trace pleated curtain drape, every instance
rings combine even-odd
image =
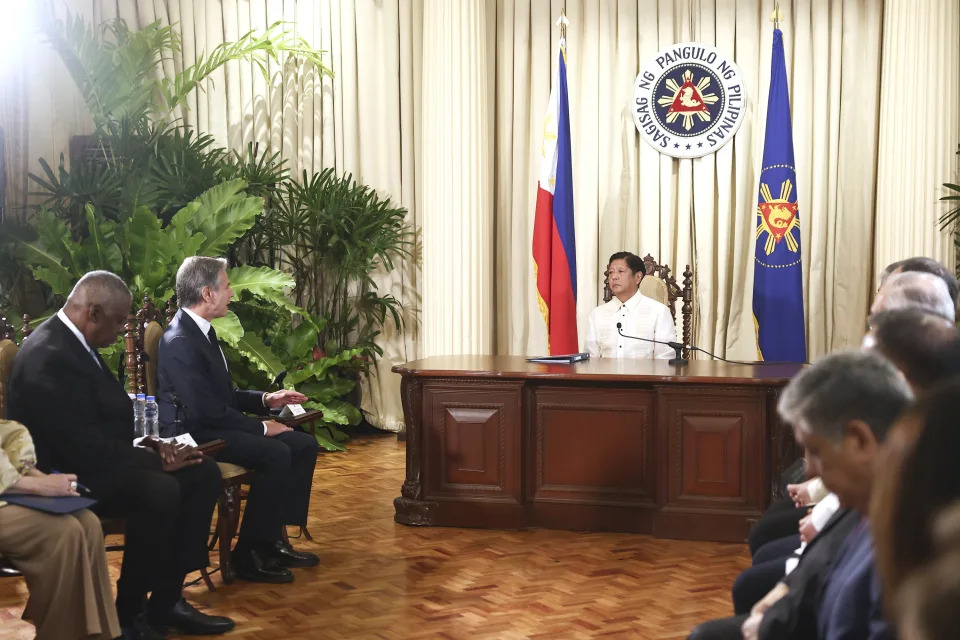
[[[97,21],[120,15],[134,28],[153,22],[178,23],[184,39],[183,54],[164,63],[177,70],[218,44],[281,19],[314,46],[326,50],[336,76],[323,79],[285,60],[270,87],[249,64],[232,63],[192,98],[182,120],[237,150],[253,140],[280,152],[295,175],[331,167],[348,172],[406,207],[419,249],[393,272],[375,275],[382,288],[405,302],[407,325],[401,334],[388,329],[380,340],[385,352],[364,390],[364,407],[374,424],[393,430],[402,427],[399,382],[389,367],[427,354],[484,352],[530,354],[546,352],[546,331],[536,303],[530,246],[543,119],[559,32],[554,23],[563,8],[570,21],[567,42],[576,226],[580,326],[602,295],[603,271],[610,253],[623,249],[652,255],[678,273],[689,263],[695,271],[695,344],[727,357],[753,358],[755,347],[751,308],[754,228],[772,41],[769,0],[110,0],[71,0],[66,5]],[[952,237],[938,230],[940,183],[957,181],[956,145],[960,140],[960,8],[955,0],[797,0],[780,2],[792,108],[809,357],[859,343],[877,271],[894,259],[921,254],[954,264]],[[633,84],[642,60],[680,40],[709,43],[736,60],[746,83],[746,119],[734,141],[714,154],[687,161],[662,156],[639,138],[631,117]],[[58,60],[35,38],[0,70],[0,124],[4,131],[10,208],[26,201],[26,170],[65,151],[70,137],[93,129],[75,89]]]

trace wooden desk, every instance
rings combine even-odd
[[[660,537],[743,542],[751,524],[768,504],[780,471],[799,456],[790,429],[780,425],[775,408],[780,391],[801,365],[736,366],[717,361],[691,361],[687,368],[672,367],[664,360],[592,360],[572,365],[528,364],[523,357],[451,356],[426,358],[392,368],[402,376],[402,395],[406,429],[406,480],[395,503],[396,521],[404,524],[519,529],[530,527],[647,533]]]

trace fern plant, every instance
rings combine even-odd
[[[282,22],[275,22],[262,33],[249,31],[236,41],[219,44],[207,54],[201,54],[193,65],[169,76],[163,71],[162,60],[182,51],[181,35],[171,26],[163,26],[157,21],[139,30],[131,30],[122,19],[109,20],[97,26],[86,23],[80,14],[69,14],[62,20],[50,16],[45,22],[44,31],[49,44],[58,54],[81,93],[98,133],[115,132],[118,125],[137,129],[149,122],[168,124],[174,122],[176,109],[186,109],[188,96],[216,71],[231,61],[249,61],[260,70],[266,82],[270,83],[268,62],[278,63],[281,54],[294,56],[315,68],[320,75],[333,75],[323,61],[323,51],[314,49],[304,40],[284,30]]]
[[[393,323],[398,330],[402,328],[401,302],[392,295],[379,293],[373,276],[380,269],[391,271],[397,257],[411,254],[412,238],[405,221],[406,210],[393,204],[368,186],[357,183],[350,174],[338,175],[331,168],[311,176],[304,172],[301,182],[285,181],[271,196],[271,205],[258,224],[262,233],[259,251],[268,253],[266,258],[294,276],[296,302],[314,314],[329,319],[319,340],[326,350],[333,351],[348,347],[357,348],[370,360],[382,354],[382,349],[374,342],[385,324]]]

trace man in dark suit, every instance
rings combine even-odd
[[[227,446],[218,456],[219,460],[239,464],[255,472],[233,555],[238,577],[259,582],[290,582],[294,578],[287,568],[314,566],[319,562],[314,554],[295,551],[281,536],[283,525],[305,525],[318,446],[313,435],[293,430],[278,422],[250,417],[244,413],[266,414],[269,409],[306,401],[302,394],[288,390],[268,393],[235,389],[211,320],[225,316],[233,292],[229,285],[225,260],[207,257],[186,258],[177,273],[176,292],[180,308],[164,334],[158,351],[158,397],[162,433],[170,433],[179,429],[201,439],[223,439]]]
[[[201,614],[182,598],[181,589],[186,573],[208,566],[207,540],[213,509],[219,495],[220,477],[216,464],[191,448],[177,448],[150,438],[146,445],[152,448],[134,447],[133,404],[96,350],[115,343],[131,307],[131,294],[121,279],[110,272],[94,271],[80,279],[60,311],[37,328],[26,341],[14,360],[7,392],[8,417],[24,424],[32,434],[38,454],[38,466],[49,472],[56,470],[75,474],[99,502],[94,509],[102,515],[126,517],[125,547],[117,595],[118,616],[126,638],[155,638],[164,636],[156,631],[170,626],[188,634],[211,634],[227,632],[235,626],[229,618]],[[141,615],[147,593],[152,591],[145,617]]]
[[[797,442],[806,449],[811,469],[838,498],[841,508],[805,550],[798,566],[754,607],[750,615],[707,622],[695,629],[689,638],[697,640],[755,639],[768,640],[797,640],[846,638],[879,639],[889,635],[881,610],[881,593],[874,574],[873,548],[866,517],[873,480],[874,458],[890,427],[914,397],[905,378],[891,363],[873,352],[841,352],[821,359],[795,377],[783,391],[777,408],[782,420],[792,425]]]

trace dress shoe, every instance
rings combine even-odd
[[[144,618],[144,616],[138,616],[130,626],[125,626],[121,628],[122,635],[119,637],[123,640],[163,640],[167,637],[165,633],[153,628]]]
[[[319,559],[315,554],[308,552],[299,552],[293,549],[289,544],[282,541],[277,541],[264,551],[264,555],[281,567],[294,568],[311,567],[319,564]]]
[[[270,559],[264,558],[254,550],[246,550],[239,553],[234,550],[233,557],[233,562],[237,577],[248,581],[279,584],[292,582],[294,578],[292,573],[285,568],[278,565]]]
[[[182,598],[171,609],[161,612],[149,612],[148,617],[149,624],[156,628],[169,629],[171,628],[185,635],[214,635],[226,633],[234,628],[234,621],[228,617],[208,615],[196,609]]]

